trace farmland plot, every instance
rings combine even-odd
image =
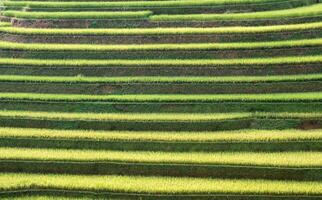
[[[313,199],[322,199],[322,3],[315,0],[97,0],[0,0],[0,199],[7,199]]]

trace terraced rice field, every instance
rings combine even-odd
[[[0,0],[0,199],[261,199],[322,199],[322,2],[317,0],[95,0]]]

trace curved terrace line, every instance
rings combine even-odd
[[[184,67],[189,66],[189,67],[212,66],[229,66],[234,65],[238,66],[251,65],[270,65],[293,64],[322,63],[322,55],[315,56],[308,56],[286,57],[247,58],[241,59],[158,59],[146,60],[138,59],[134,60],[124,59],[108,60],[70,59],[66,60],[50,59],[31,59],[9,58],[0,58],[0,65],[7,65],[13,66],[18,65],[29,66],[52,67],[98,67],[115,66],[147,67],[160,66],[165,67],[180,66]]]
[[[122,141],[126,142],[137,141],[145,142],[143,141],[172,142],[239,142],[280,142],[287,141],[285,142],[298,141],[302,142],[305,141],[318,141],[322,139],[322,129],[312,130],[298,130],[294,129],[290,130],[254,130],[250,129],[246,130],[224,131],[212,132],[207,131],[205,132],[186,132],[180,131],[180,132],[136,131],[97,131],[75,130],[56,130],[46,129],[24,128],[4,128],[0,128],[0,138],[13,138],[36,139],[80,140],[101,141]]]
[[[322,3],[313,4],[313,5],[296,8],[286,9],[282,10],[268,11],[255,12],[243,13],[237,13],[215,14],[199,14],[167,15],[152,15],[149,20],[156,21],[201,21],[224,20],[245,20],[250,19],[248,20],[257,19],[273,19],[297,17],[311,16],[322,15]]]
[[[0,75],[0,82],[15,82],[38,83],[249,83],[272,82],[285,82],[314,81],[318,81],[322,80],[322,74],[300,74],[298,75],[288,75],[254,76],[225,76],[209,77],[205,76],[195,77],[190,76],[182,77],[167,77],[155,76],[133,77],[135,76],[127,77],[102,77],[66,76],[44,76],[4,75]]]
[[[28,188],[36,188],[79,190],[102,191],[108,191],[128,193],[139,192],[139,193],[162,194],[216,194],[221,193],[228,194],[264,194],[279,195],[283,194],[292,195],[320,195],[322,186],[320,182],[281,181],[257,180],[216,179],[194,178],[181,178],[159,177],[125,176],[97,176],[93,175],[89,176],[69,175],[48,175],[34,174],[12,173],[1,173],[0,176],[0,188],[3,192],[17,189]],[[152,187],[144,187],[149,184]]]
[[[0,49],[19,50],[42,51],[150,51],[165,50],[163,51],[172,50],[219,50],[242,49],[266,49],[281,48],[304,47],[317,47],[322,46],[322,41],[321,37],[316,39],[309,39],[278,41],[256,42],[244,42],[222,43],[197,43],[165,44],[143,44],[139,45],[135,44],[117,45],[111,45],[89,44],[57,44],[35,43],[22,43],[12,42],[0,41]]]
[[[15,7],[41,8],[121,8],[135,8],[139,7],[146,8],[163,8],[180,7],[178,8],[187,7],[212,6],[233,5],[254,4],[261,5],[265,3],[274,3],[289,2],[293,2],[296,0],[229,0],[231,1],[223,0],[197,0],[199,1],[191,0],[167,0],[159,1],[161,0],[145,1],[98,1],[80,1],[82,2],[68,1],[24,1],[21,0],[17,1],[4,1],[3,4],[4,6]]]
[[[200,34],[204,35],[209,34],[217,34],[250,33],[248,34],[257,33],[267,33],[278,32],[295,31],[318,30],[322,29],[322,22],[312,22],[314,23],[291,24],[282,25],[260,26],[241,26],[223,27],[201,28],[188,28],[190,27],[182,28],[127,28],[101,29],[91,28],[85,29],[79,28],[75,29],[59,28],[52,28],[48,29],[38,28],[7,27],[0,27],[0,32],[5,33],[19,34],[34,35],[100,35],[126,35],[181,35],[179,34],[187,35]],[[9,23],[4,23],[7,25]]]

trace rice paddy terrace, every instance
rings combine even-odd
[[[0,0],[0,195],[1,199],[230,199],[322,199],[322,2],[316,0],[90,0]]]

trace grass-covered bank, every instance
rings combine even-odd
[[[321,183],[317,182],[276,181],[260,180],[238,180],[208,179],[186,178],[153,177],[127,176],[87,176],[65,175],[53,175],[2,173],[0,175],[1,189],[4,191],[21,189],[44,188],[42,189],[57,189],[82,190],[131,193],[170,194],[244,194],[252,194],[291,195],[304,195],[308,196],[321,194]],[[145,187],[145,185],[153,185],[153,187]]]
[[[152,14],[150,11],[122,12],[34,12],[12,11],[3,11],[2,14],[3,15],[7,17],[11,17],[27,19],[146,19]]]
[[[280,25],[262,26],[241,26],[223,27],[201,28],[186,27],[184,28],[180,27],[166,28],[131,28],[121,29],[123,28],[115,29],[96,29],[90,28],[84,29],[80,28],[76,29],[60,28],[42,29],[44,28],[33,28],[11,27],[0,27],[0,32],[7,33],[21,34],[32,35],[178,35],[191,35],[198,34],[202,35],[213,34],[244,34],[267,33],[280,32],[295,31],[314,30],[318,30],[322,29],[322,22],[311,22],[313,23],[289,24]]]
[[[70,130],[66,131],[62,130],[58,130],[22,128],[8,128],[4,127],[0,129],[0,138],[37,138],[83,140],[109,141],[147,141],[180,142],[234,142],[272,142],[295,141],[311,141],[322,140],[322,130],[319,129],[315,130],[239,130],[232,131],[210,132],[146,132],[140,131],[136,132],[132,131],[94,131]]]
[[[56,130],[44,129],[16,128],[12,128],[0,128],[0,135],[1,139],[0,146],[5,147],[17,147],[15,146],[30,148],[90,149],[105,150],[149,151],[180,152],[218,152],[223,151],[227,152],[244,151],[252,152],[305,151],[321,151],[322,135],[321,129],[313,130],[259,130],[251,129],[230,131],[204,132],[187,132],[135,131],[97,131],[75,130]]]
[[[146,51],[154,51],[161,50],[165,51],[182,50],[191,50],[195,51],[200,50],[222,50],[245,49],[263,49],[286,48],[309,47],[317,47],[322,46],[322,41],[321,37],[316,39],[293,40],[285,41],[278,41],[256,42],[249,42],[227,43],[207,43],[167,44],[146,44],[138,45],[134,44],[122,45],[115,45],[75,44],[66,44],[26,43],[16,43],[12,42],[0,41],[0,49],[14,50],[35,51],[97,51],[97,52],[104,51]]]
[[[282,93],[260,94],[201,94],[203,95],[185,94],[182,95],[178,94],[145,94],[111,95],[102,95],[68,94],[50,94],[28,93],[0,93],[0,99],[3,100],[37,101],[70,102],[116,102],[123,103],[121,102],[146,103],[160,102],[169,103],[193,103],[200,102],[198,103],[206,102],[204,103],[215,102],[321,102],[322,98],[322,92],[303,92],[301,93]]]
[[[19,7],[42,8],[78,8],[112,8],[116,9],[121,7],[126,10],[132,8],[168,8],[175,7],[179,8],[192,7],[219,6],[240,5],[251,6],[252,4],[256,4],[261,6],[265,3],[267,5],[277,5],[283,3],[290,3],[290,7],[292,2],[293,1],[286,0],[281,1],[275,0],[233,0],[229,1],[219,0],[202,0],[198,1],[188,0],[179,0],[181,1],[173,0],[166,0],[140,1],[82,1],[78,2],[72,1],[35,1],[31,0],[27,1],[23,0],[17,1],[8,1],[4,2],[4,6],[11,7]],[[307,5],[311,3],[311,1],[306,1],[302,4]]]
[[[303,159],[305,155],[310,155],[304,158],[310,164],[314,164],[319,162],[312,162],[314,153],[310,152],[303,153],[299,152],[269,153],[260,152],[255,153],[245,152],[241,153],[237,152],[231,153],[225,153],[221,152],[217,153],[175,152],[129,152],[105,151],[81,150],[37,149],[15,148],[0,148],[0,152],[10,154],[13,156],[2,156],[1,161],[0,172],[6,172],[47,173],[86,174],[117,175],[171,176],[180,177],[227,178],[283,180],[317,181],[321,179],[321,173],[322,169],[318,166],[281,165],[285,160],[285,164],[293,156],[299,160]],[[248,164],[240,162],[242,158],[248,156],[250,161],[257,156],[256,160],[264,161],[268,156],[270,160],[275,160],[274,164],[279,164],[276,166],[271,163],[256,163]],[[213,161],[218,157],[226,158],[218,163],[198,163],[204,159],[206,154],[210,156]],[[126,155],[138,157],[135,161],[126,160]],[[181,161],[177,160],[185,155],[189,155],[189,160]],[[83,157],[80,161],[75,156],[76,152],[82,152],[78,155]],[[199,162],[192,162],[196,155],[200,157]],[[224,163],[228,160],[235,160],[237,163]],[[51,156],[43,157],[44,153],[50,153]],[[153,161],[143,159],[154,157]],[[118,156],[115,161],[113,155]],[[280,156],[283,156],[283,161],[281,162]],[[96,159],[99,153],[100,158]],[[25,156],[27,152],[30,156]]]
[[[196,153],[192,152],[187,153],[185,152],[143,152],[137,151],[133,152],[129,151],[125,152],[121,151],[111,151],[103,150],[99,151],[91,150],[71,150],[49,149],[38,149],[16,148],[0,148],[0,159],[5,160],[20,160],[59,161],[67,161],[108,162],[142,163],[194,164],[217,165],[237,165],[254,166],[287,167],[316,167],[318,168],[322,166],[322,152],[278,152],[270,153],[258,152],[254,153],[250,152],[216,152],[211,153],[201,152]]]
[[[308,74],[290,75],[256,76],[228,76],[206,77],[164,77],[158,76],[130,77],[101,77],[65,76],[30,76],[8,75],[0,75],[0,81],[5,82],[44,83],[247,83],[270,82],[287,82],[300,81],[298,82],[307,81],[315,81],[322,80],[322,74],[315,73],[317,74]]]
[[[249,129],[299,129],[308,129],[321,128],[321,113],[288,113],[284,112],[276,113],[216,113],[209,114],[183,113],[150,113],[148,114],[138,113],[68,113],[17,111],[2,111],[0,114],[1,118],[0,123],[2,126],[13,127],[47,128],[54,129],[112,130],[157,131],[213,131],[226,130]]]
[[[304,3],[297,8],[293,8],[281,10],[242,13],[206,14],[196,14],[174,15],[153,15],[152,11],[147,11],[140,13],[132,13],[129,11],[123,11],[122,13],[114,12],[114,14],[101,12],[83,12],[85,11],[75,12],[71,11],[67,12],[59,12],[59,9],[66,8],[100,8],[98,9],[123,6],[116,4],[131,5],[132,3],[132,7],[141,7],[142,10],[147,10],[151,9],[153,12],[153,7],[159,7],[166,6],[165,8],[176,6],[192,6],[208,6],[212,3],[216,3],[216,1],[203,1],[199,2],[191,1],[164,1],[160,2],[156,1],[150,2],[91,2],[84,3],[80,2],[23,2],[25,1],[15,2],[7,1],[3,3],[6,6],[19,7],[44,8],[44,10],[50,8],[58,8],[58,12],[39,12],[31,11],[32,12],[5,10],[1,14],[7,17],[13,17],[27,19],[121,19],[119,18],[128,19],[149,19],[153,21],[173,21],[196,20],[202,21],[217,20],[244,20],[261,19],[284,18],[289,18],[303,16],[318,16],[322,13],[319,11],[322,5],[318,4],[308,5]],[[150,3],[150,6],[146,5]],[[227,3],[227,1],[222,3]],[[157,12],[162,12],[162,10]]]
[[[170,67],[179,66],[187,66],[191,67],[196,66],[229,66],[233,65],[237,66],[250,65],[268,65],[297,64],[322,63],[322,56],[319,55],[315,56],[286,57],[257,58],[233,59],[180,59],[182,60],[174,59],[134,60],[127,60],[123,59],[117,60],[89,60],[77,59],[63,60],[27,59],[0,58],[0,65],[4,66],[15,65],[25,66],[62,67],[84,67],[89,66],[93,67],[112,66],[138,66],[142,67],[147,66],[151,67],[158,66]]]
[[[214,14],[197,14],[175,15],[152,15],[149,20],[156,21],[193,21],[193,20],[197,21],[201,21],[224,20],[245,20],[268,19],[290,18],[294,17],[317,16],[322,14],[321,7],[322,9],[322,3],[296,8],[279,10],[273,11],[253,12],[243,13],[236,13]]]

